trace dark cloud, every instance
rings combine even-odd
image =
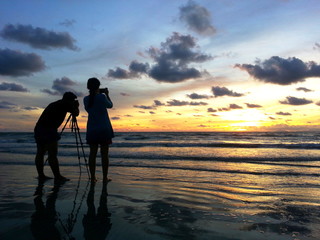
[[[262,62],[258,60],[255,65],[247,64],[236,64],[235,67],[237,67],[248,72],[251,76],[260,81],[282,85],[289,85],[295,83],[304,81],[308,77],[320,77],[320,66],[314,62],[308,62],[306,63],[299,59],[294,57],[286,59],[276,56],[274,56],[269,59]]]
[[[212,108],[208,108],[207,111],[208,112],[216,112],[218,111]]]
[[[238,93],[228,89],[225,87],[214,86],[213,88],[212,86],[212,90],[213,94],[215,97],[226,96],[239,97],[244,96],[244,94]]]
[[[129,71],[118,67],[115,70],[109,69],[107,76],[120,79],[130,79],[140,77],[143,73],[160,82],[167,82],[172,83],[181,82],[189,79],[201,77],[204,73],[193,67],[187,66],[192,63],[201,63],[212,59],[212,57],[197,51],[196,41],[191,35],[181,35],[178,33],[173,33],[173,35],[166,40],[166,42],[161,43],[161,48],[157,48],[151,47],[147,52],[154,62],[155,63],[151,66],[147,63],[140,63],[136,61],[132,61],[129,66]]]
[[[181,82],[189,79],[202,77],[202,73],[197,69],[192,67],[188,67],[188,64],[193,63],[199,63],[207,61],[213,58],[208,55],[193,50],[196,46],[195,40],[192,36],[188,35],[181,35],[178,33],[174,33],[171,37],[166,40],[166,42],[162,43],[160,49],[150,48],[148,54],[153,58],[156,63],[157,64],[153,65],[149,73],[149,76],[161,82],[167,82],[172,83]]]
[[[16,106],[17,105],[6,101],[1,101],[0,104],[0,109],[14,109]]]
[[[211,15],[209,11],[205,8],[196,4],[192,1],[189,1],[186,5],[181,7],[180,10],[180,20],[184,22],[190,30],[191,30],[199,34],[206,35],[213,35],[216,31],[216,29],[212,26],[211,21]]]
[[[25,88],[21,85],[14,83],[10,83],[4,82],[0,84],[0,91],[9,91],[24,92],[28,92],[29,90]]]
[[[120,120],[122,118],[118,117],[113,117],[110,119],[115,120]]]
[[[44,62],[41,57],[33,53],[25,53],[8,49],[0,49],[0,75],[13,76],[13,77],[24,76],[29,76],[36,72],[37,72],[41,71],[45,69],[45,66]]]
[[[129,64],[129,69],[132,74],[135,75],[133,74],[147,73],[149,69],[149,64],[147,63],[140,63],[137,61],[132,61],[130,65]]]
[[[154,105],[157,106],[164,106],[165,104],[158,100],[154,100]]]
[[[207,99],[210,97],[207,95],[202,95],[195,93],[191,93],[193,94],[187,94],[187,98],[188,97],[192,99]]]
[[[209,104],[205,102],[204,102],[190,102],[189,105],[192,106],[201,106],[199,105],[204,106]]]
[[[208,103],[204,102],[194,102],[182,101],[174,99],[173,99],[169,101],[168,100],[166,106],[193,106],[208,105]]]
[[[130,72],[124,69],[117,67],[115,70],[111,69],[109,70],[107,76],[108,74],[108,78],[109,77],[120,79],[126,79],[131,78],[131,76]]]
[[[236,104],[230,104],[229,107],[229,109],[242,109],[244,108]]]
[[[67,32],[59,32],[49,31],[43,28],[36,27],[36,28],[30,25],[23,25],[19,24],[17,25],[7,24],[4,28],[0,33],[1,37],[7,40],[11,40],[24,43],[29,45],[35,48],[49,50],[55,48],[67,48],[73,50],[79,49],[74,45],[75,41]]]
[[[189,105],[189,102],[187,101],[182,101],[174,99],[173,100],[167,101],[167,106],[184,106]]]
[[[130,96],[130,94],[124,93],[123,92],[119,94],[122,96]]]
[[[222,108],[218,108],[218,111],[228,111],[238,109],[242,109],[244,108],[236,104],[229,104],[229,107]]]
[[[137,61],[132,61],[129,66],[129,71],[126,70],[119,67],[118,67],[114,70],[110,69],[108,72],[107,76],[112,78],[121,79],[127,79],[138,78],[142,75],[140,74],[147,74],[147,73],[149,69],[149,64],[147,63],[140,63]]]
[[[277,112],[276,115],[287,116],[293,115],[292,114],[288,112],[284,112],[280,111],[281,112]]]
[[[248,108],[260,108],[263,106],[255,104],[245,103],[246,104]]]
[[[313,91],[309,89],[304,87],[300,87],[295,89],[298,91],[311,92]]]
[[[57,79],[53,81],[52,90],[50,89],[45,89],[41,90],[41,91],[50,95],[56,95],[61,96],[66,92],[73,92],[77,97],[81,97],[84,96],[84,93],[74,91],[72,87],[77,85],[77,83],[66,77],[62,77],[61,79]]]
[[[153,111],[149,111],[150,114],[157,114]]]
[[[38,107],[26,106],[25,107],[21,107],[21,109],[29,111],[36,110],[40,109]]]
[[[139,105],[135,105],[132,107],[136,108],[145,109],[146,110],[151,109],[155,109],[155,107],[153,106]]]
[[[286,100],[282,101],[278,101],[282,104],[293,105],[304,105],[312,103],[313,101],[305,99],[306,98],[298,98],[290,96],[286,97]]]

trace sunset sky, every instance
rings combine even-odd
[[[89,77],[100,78],[103,87],[108,87],[115,107],[108,111],[115,131],[300,131],[319,130],[320,90],[320,0],[199,0],[195,1],[165,0],[98,0],[84,1],[12,0],[0,2],[0,131],[32,131],[37,120],[44,108],[50,103],[61,98],[64,91],[73,91],[78,95],[81,111],[78,122],[84,132],[87,114],[83,108],[83,96],[87,95],[86,82]]]

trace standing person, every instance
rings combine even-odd
[[[79,104],[77,100],[76,101],[77,96],[71,92],[66,92],[61,100],[56,101],[48,105],[43,112],[40,117],[36,124],[34,131],[34,135],[37,145],[37,151],[35,159],[35,163],[38,174],[38,179],[41,180],[50,179],[44,173],[44,156],[48,151],[48,161],[52,171],[54,175],[55,180],[61,181],[65,181],[70,180],[60,175],[59,164],[57,157],[58,149],[58,140],[60,139],[60,135],[58,133],[58,128],[63,122],[68,111],[75,116],[79,116]]]
[[[100,85],[100,81],[96,78],[90,78],[87,82],[87,87],[89,90],[89,96],[84,97],[84,103],[85,109],[88,113],[86,140],[90,147],[89,163],[89,167],[92,183],[97,181],[95,174],[96,164],[96,158],[98,149],[100,144],[101,159],[102,163],[103,177],[103,181],[107,182],[112,180],[108,178],[109,158],[109,146],[112,142],[114,135],[113,129],[108,115],[107,108],[112,108],[113,104],[109,96],[109,92],[107,88],[99,90]]]

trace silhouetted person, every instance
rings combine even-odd
[[[87,82],[87,87],[89,90],[89,96],[84,97],[84,103],[85,109],[88,113],[87,129],[86,136],[86,140],[90,147],[89,164],[90,173],[91,177],[91,181],[95,182],[96,180],[95,172],[96,166],[96,158],[98,149],[100,144],[101,157],[103,174],[103,181],[107,182],[111,180],[108,176],[109,160],[109,146],[112,142],[114,135],[113,129],[108,115],[107,108],[112,108],[113,104],[109,96],[109,92],[107,88],[99,90],[100,85],[100,81],[96,78],[90,78]]]
[[[105,240],[110,230],[112,225],[110,219],[111,214],[108,212],[107,203],[107,185],[105,181],[103,184],[99,205],[97,212],[96,211],[94,203],[95,183],[91,183],[90,190],[88,194],[87,201],[87,208],[88,206],[87,214],[83,216],[84,238],[87,240]]]
[[[56,226],[56,221],[57,223],[58,218],[55,206],[56,201],[61,184],[55,184],[51,192],[48,196],[45,205],[42,198],[43,196],[43,181],[39,181],[39,184],[36,190],[34,199],[35,211],[31,217],[31,230],[33,235],[36,240],[57,240],[62,239],[59,231]]]
[[[45,108],[38,121],[35,127],[34,131],[34,135],[37,145],[37,151],[35,159],[35,163],[38,174],[38,179],[40,180],[50,178],[44,175],[44,157],[47,151],[48,153],[48,161],[52,171],[56,180],[64,181],[69,180],[60,174],[59,163],[57,158],[58,148],[58,140],[60,139],[60,135],[58,133],[58,129],[63,122],[67,113],[70,112],[74,116],[79,116],[79,104],[77,100],[76,101],[77,96],[71,92],[66,92],[61,100],[56,101],[50,104]]]

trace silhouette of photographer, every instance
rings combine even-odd
[[[109,92],[107,88],[99,89],[100,85],[100,81],[96,78],[90,78],[87,82],[87,87],[89,90],[89,96],[84,97],[84,103],[85,109],[88,113],[87,129],[86,136],[86,140],[90,147],[89,162],[89,168],[92,182],[97,181],[95,176],[96,162],[96,158],[98,149],[100,144],[101,159],[103,174],[103,181],[107,182],[112,180],[108,178],[109,158],[109,145],[112,144],[112,139],[114,135],[113,129],[108,115],[107,108],[112,108],[113,104],[109,96]]]
[[[110,219],[111,213],[108,212],[107,203],[107,195],[108,197],[107,188],[107,184],[105,181],[103,184],[102,191],[100,197],[99,206],[96,213],[96,209],[94,203],[95,187],[95,183],[91,183],[89,192],[87,198],[87,205],[88,209],[86,215],[84,215],[82,223],[84,228],[84,239],[89,240],[105,240],[111,228],[112,224]]]
[[[50,179],[44,173],[44,157],[47,151],[48,153],[48,161],[54,176],[55,180],[60,181],[66,181],[70,180],[64,177],[60,173],[59,164],[57,156],[58,150],[58,141],[61,137],[58,133],[58,129],[63,122],[67,113],[69,112],[75,117],[79,115],[79,104],[77,100],[76,101],[77,96],[71,92],[65,92],[62,99],[49,104],[44,110],[41,115],[35,127],[34,131],[34,135],[37,146],[37,151],[35,159],[35,163],[38,175],[38,179],[41,180]]]
[[[55,184],[51,192],[48,196],[45,205],[42,198],[43,196],[43,188],[44,186],[43,181],[39,181],[39,183],[34,194],[35,196],[34,200],[35,210],[31,217],[31,230],[33,235],[36,240],[44,240],[42,239],[51,240],[57,240],[62,239],[59,231],[56,226],[56,224],[58,217],[56,210],[55,205],[58,195],[59,190],[62,184]]]

